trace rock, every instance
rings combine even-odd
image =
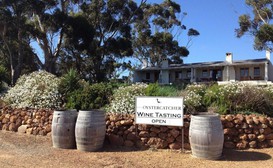
[[[150,130],[150,131],[156,133],[157,135],[160,131],[161,130],[155,127],[151,127]]]
[[[170,133],[175,139],[180,133],[181,132],[175,129],[172,129],[170,132]]]
[[[269,140],[273,140],[273,133],[269,133],[271,134],[266,135],[266,139]]]
[[[9,123],[9,119],[5,118],[2,119],[2,124],[6,124]]]
[[[30,134],[28,135],[32,134],[33,128],[27,128],[26,130],[26,134]]]
[[[157,137],[158,134],[154,132],[150,132],[149,136],[152,137]]]
[[[190,143],[184,143],[184,149],[188,150],[192,150],[191,149]]]
[[[29,119],[25,122],[29,125],[31,125],[33,120],[31,119]]]
[[[132,125],[133,124],[133,120],[122,120],[120,121],[121,125]]]
[[[257,136],[257,140],[260,142],[263,142],[265,139],[266,138],[264,134],[259,135]]]
[[[256,135],[254,134],[249,134],[247,135],[249,140],[254,140],[256,137]]]
[[[259,135],[260,133],[259,129],[254,128],[253,131],[254,134]]]
[[[138,130],[143,131],[147,131],[148,129],[148,125],[144,124],[140,124],[139,126],[138,124]]]
[[[134,142],[133,142],[129,140],[125,140],[124,145],[124,146],[129,147],[133,147],[134,146]]]
[[[239,137],[241,140],[247,140],[248,138],[247,134],[240,134]]]
[[[260,122],[259,117],[255,116],[257,117],[253,117],[253,121],[257,126]]]
[[[182,141],[182,135],[180,135],[175,138],[176,141],[181,143]],[[184,141],[187,142],[188,142],[188,138],[187,140],[184,136]]]
[[[272,133],[272,129],[269,127],[268,127],[264,129],[264,134],[267,135],[271,133]]]
[[[149,138],[140,138],[141,141],[146,144],[148,142]]]
[[[158,137],[164,140],[166,140],[168,135],[167,133],[160,132],[158,135]]]
[[[26,133],[26,131],[29,126],[27,125],[20,125],[22,126],[18,127],[18,133]]]
[[[248,142],[246,141],[240,141],[242,142],[238,142],[236,145],[237,148],[240,149],[246,149],[248,144]]]
[[[267,118],[260,116],[259,115],[259,119],[260,123],[265,124],[269,123],[268,122]]]
[[[168,143],[169,144],[174,142],[175,140],[175,138],[171,136],[172,137],[169,137],[166,139]]]
[[[9,124],[3,124],[2,129],[3,130],[8,131],[9,129]]]
[[[183,123],[185,128],[189,128],[190,124],[189,122],[185,122]]]
[[[233,116],[231,115],[226,115],[225,119],[230,122],[233,121]]]
[[[241,126],[241,128],[245,129],[249,127],[249,125],[247,123],[243,122]]]
[[[17,131],[17,128],[15,123],[11,123],[9,126],[9,130],[8,128],[9,131],[15,131],[13,132]]]
[[[146,131],[140,131],[139,136],[140,137],[149,137],[149,133]]]
[[[244,132],[248,134],[250,134],[254,131],[250,128],[246,128],[245,130],[244,128]]]
[[[224,131],[225,136],[226,134],[229,135],[238,135],[238,131],[234,128],[225,128]]]
[[[45,130],[47,133],[51,132],[51,125],[49,124],[45,126]]]
[[[167,132],[168,131],[168,127],[165,126],[161,126],[160,128],[160,132]]]
[[[267,140],[267,144],[271,147],[273,147],[273,140]]]
[[[5,118],[7,119],[11,119],[10,118],[11,115],[10,114],[5,114]]]
[[[133,141],[134,142],[138,139],[136,135],[135,136],[135,132],[132,132],[127,135],[127,139]]]
[[[25,111],[21,111],[20,114],[21,118],[22,117],[26,116],[27,112]]]
[[[44,130],[40,130],[38,133],[39,135],[46,136],[47,134],[48,133]]]
[[[10,122],[12,123],[16,123],[17,117],[18,116],[14,116],[14,115],[10,117]]]
[[[165,141],[159,138],[157,138],[153,137],[149,139],[147,143],[150,147],[155,147],[157,149],[163,149],[167,147],[168,145],[167,141]]]
[[[230,128],[234,127],[234,124],[231,122],[226,122],[225,125],[226,128]]]
[[[224,147],[227,148],[231,149],[235,148],[235,144],[233,142],[227,141],[225,142],[224,143]]]
[[[182,148],[182,144],[177,142],[169,144],[169,148],[173,150],[178,150]]]
[[[253,123],[253,118],[248,116],[247,118],[246,116],[246,123],[249,124],[253,124],[254,122]]]
[[[252,148],[256,148],[257,146],[257,142],[255,141],[250,141],[249,143],[249,147]]]
[[[258,142],[258,147],[261,148],[267,148],[269,145],[268,146],[267,142]]]
[[[117,146],[121,146],[125,143],[124,142],[123,138],[117,135],[112,134],[111,133],[108,137],[110,144]]]

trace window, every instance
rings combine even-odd
[[[222,70],[217,70],[217,75],[215,76],[219,77],[222,77]]]
[[[260,76],[260,67],[254,67],[254,76]]]
[[[242,68],[241,67],[240,72],[241,77],[248,77],[249,75],[249,69],[247,68]]]
[[[147,72],[146,75],[146,79],[149,80],[150,78],[150,73]]]
[[[202,77],[208,77],[208,71],[206,70],[202,70]]]
[[[189,69],[187,72],[187,78],[191,78],[191,71]]]
[[[182,72],[180,71],[176,71],[175,74],[175,79],[181,79],[182,75]]]

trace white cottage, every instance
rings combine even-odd
[[[198,82],[205,82],[216,81],[220,84],[231,82],[240,81],[249,83],[254,84],[265,84],[272,83],[273,79],[273,68],[272,64],[270,60],[270,52],[266,52],[266,58],[262,59],[255,59],[234,61],[232,53],[226,53],[226,61],[208,62],[199,63],[179,64],[169,64],[168,60],[163,60],[161,66],[156,67],[152,67],[146,66],[140,69],[134,70],[134,82],[143,82],[152,83],[157,82],[160,84],[181,83]]]

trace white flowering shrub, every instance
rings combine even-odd
[[[4,99],[4,101],[8,102],[11,106],[18,108],[26,107],[37,108],[59,108],[61,104],[61,97],[58,90],[58,87],[60,83],[60,79],[59,79],[55,76],[45,71],[38,71],[32,73],[28,75],[22,75],[18,80],[15,86],[9,89],[9,91],[5,94]]]
[[[191,113],[195,113],[193,112],[200,111],[202,108],[202,100],[205,93],[206,88],[207,88],[206,86],[201,84],[202,85],[193,84],[195,85],[189,85],[181,92],[180,97],[181,95],[184,99],[184,104],[186,108],[186,112]]]
[[[134,84],[130,86],[123,86],[114,91],[113,98],[109,106],[106,110],[108,111],[106,112],[119,113],[126,113],[131,114],[135,112],[135,96],[144,96],[145,94],[145,88],[147,88],[147,85],[145,84]]]

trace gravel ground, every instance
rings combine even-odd
[[[133,167],[142,168],[175,168],[177,167],[182,168],[186,167],[195,168],[216,168],[225,167],[234,168],[232,167],[247,168],[257,167],[269,168],[273,168],[273,148],[254,150],[230,150],[224,149],[222,160],[214,161],[193,158],[189,150],[184,153],[178,151],[162,150],[156,150],[136,151],[132,149],[116,148],[108,146],[97,152],[84,152],[76,150],[72,150],[56,149],[52,147],[51,137],[46,137],[15,133],[13,132],[0,131],[0,168],[12,167],[29,168],[33,167],[42,168],[54,167],[63,168],[81,168],[85,167],[100,168],[100,167],[107,168],[135,168]]]

